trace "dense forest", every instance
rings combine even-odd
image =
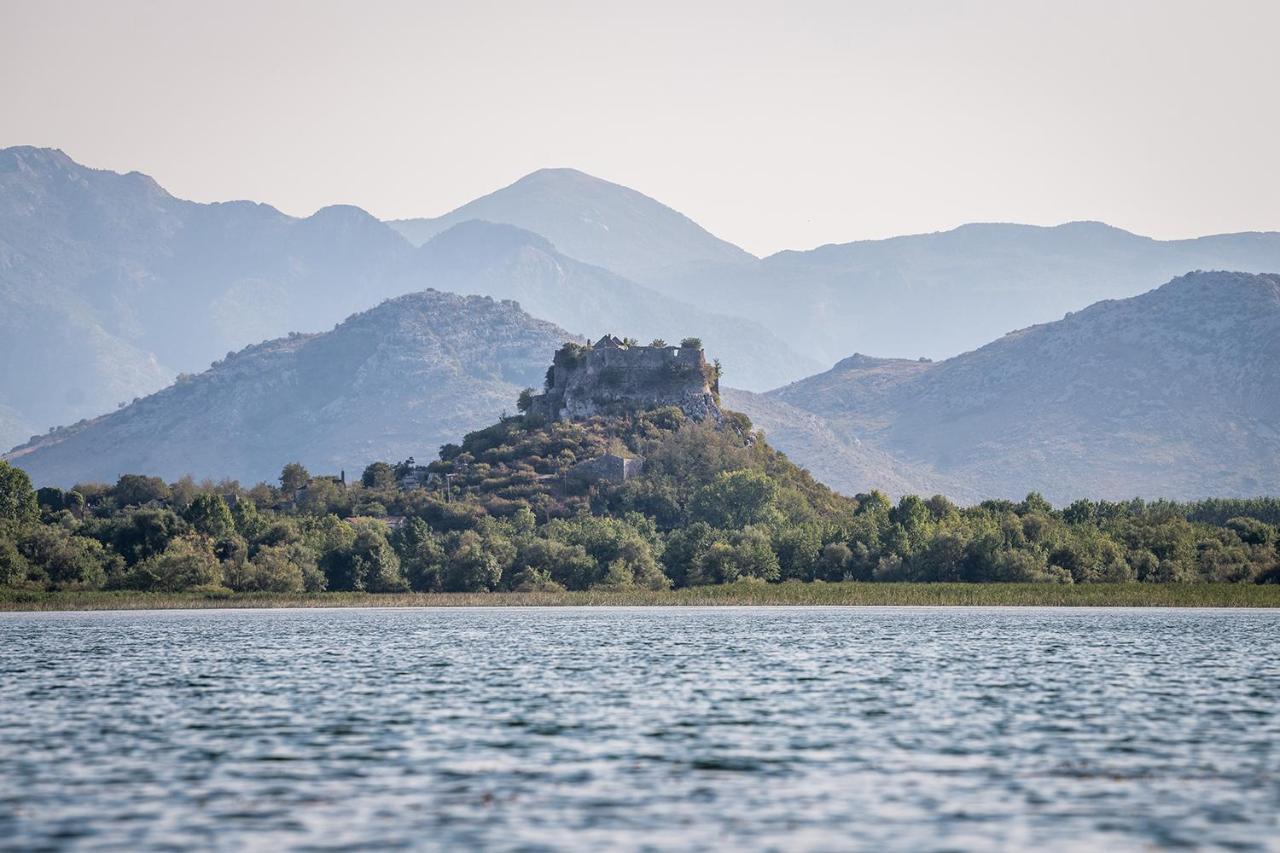
[[[283,467],[278,484],[200,483],[127,474],[113,484],[83,483],[71,489],[33,488],[25,472],[0,462],[0,587],[31,590],[94,589],[307,592],[358,590],[374,592],[661,588],[756,580],[843,581],[1280,582],[1280,499],[1210,500],[1192,503],[1079,501],[1057,509],[1035,493],[1020,502],[991,501],[963,508],[942,497],[904,497],[895,504],[876,491],[848,498],[834,493],[770,447],[744,416],[727,412],[724,424],[695,423],[673,407],[619,417],[549,423],[513,416],[441,449],[439,459],[423,467],[411,461],[373,463],[356,479],[312,475],[296,462]],[[643,474],[624,482],[584,481],[572,476],[575,463],[605,454],[644,457]]]

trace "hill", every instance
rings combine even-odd
[[[1280,276],[1214,272],[1187,274],[1139,297],[1101,302],[1064,319],[1015,332],[972,352],[935,364],[854,357],[823,374],[770,392],[769,398],[811,412],[844,443],[860,441],[986,496],[1012,498],[1036,489],[1057,503],[1079,498],[1249,496],[1280,491],[1280,297]],[[839,479],[817,459],[812,470],[823,479]]]
[[[504,188],[470,202],[438,218],[398,220],[388,223],[417,245],[459,223],[473,219],[514,225],[547,238],[560,252],[584,262],[603,267],[641,282],[667,268],[708,263],[738,264],[755,259],[747,252],[713,235],[682,214],[634,190],[571,169],[557,168],[537,170]]]
[[[1051,227],[1004,224],[971,224],[946,232],[825,246],[808,251],[785,251],[760,260],[667,271],[665,275],[639,279],[645,284],[703,306],[718,305],[744,318],[761,322],[803,354],[830,364],[853,350],[907,358],[947,358],[978,347],[1016,329],[1061,318],[1101,300],[1136,296],[1192,269],[1227,269],[1260,273],[1280,271],[1280,233],[1231,234],[1162,242],[1096,222],[1078,222]]]
[[[976,503],[983,496],[967,484],[923,465],[913,464],[858,439],[856,435],[842,434],[823,416],[789,404],[776,396],[726,388],[722,395],[727,407],[747,415],[773,446],[785,452],[794,463],[804,468],[824,484],[843,494],[854,495],[875,490],[895,498],[905,495],[928,495],[943,494],[961,503]]]
[[[0,450],[51,426],[94,416],[165,386],[180,372],[197,372],[229,351],[292,332],[317,332],[386,298],[428,289],[529,300],[534,313],[578,331],[595,333],[610,325],[653,337],[678,336],[693,322],[735,363],[737,384],[761,390],[810,373],[822,364],[800,356],[760,325],[653,292],[617,274],[559,254],[542,236],[471,222],[418,250],[389,227],[354,206],[332,206],[300,219],[251,201],[201,204],[174,198],[149,177],[87,168],[57,150],[19,147],[0,150],[0,411]],[[623,240],[635,256],[732,258],[736,252],[666,208],[618,186],[601,195],[617,228],[634,219],[637,237]],[[583,200],[576,180],[533,181],[546,193],[564,189],[567,201]]]
[[[395,293],[389,272],[413,250],[405,240],[364,212],[352,207],[329,207],[305,219],[293,219],[266,205],[244,202],[199,204],[174,198],[148,177],[86,168],[57,150],[20,147],[0,150],[0,402],[36,429],[102,413],[129,399],[164,387],[178,372],[196,370],[229,351],[295,330],[320,330]]]
[[[322,470],[358,470],[371,460],[430,456],[440,444],[492,420],[494,413],[510,406],[521,388],[541,383],[546,354],[572,336],[557,327],[524,314],[514,303],[430,291],[397,298],[350,318],[328,333],[289,336],[246,348],[208,369],[110,414],[57,431],[17,448],[6,457],[40,484],[65,485],[88,480],[113,481],[123,473],[143,472],[172,479],[187,473],[200,477],[229,477],[251,481],[275,478],[284,462],[295,460]]]
[[[645,341],[660,338],[675,342],[695,332],[729,368],[729,381],[752,390],[765,390],[802,377],[821,367],[818,362],[802,357],[761,324],[702,309],[647,288],[606,269],[579,261],[556,250],[546,238],[516,227],[480,221],[465,221],[433,237],[418,250],[402,274],[405,287],[428,281],[433,288],[517,300],[525,311],[575,332],[592,336],[602,330],[623,330]]]

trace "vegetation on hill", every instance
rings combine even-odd
[[[727,412],[723,426],[691,421],[673,407],[608,418],[547,422],[515,416],[468,435],[429,465],[374,463],[356,483],[312,476],[296,462],[283,468],[279,484],[195,483],[128,474],[114,483],[34,490],[24,472],[0,462],[0,586],[13,591],[108,590],[292,593],[328,591],[403,592],[524,592],[657,590],[714,584],[781,581],[1124,582],[1280,582],[1280,499],[1206,501],[1192,504],[1080,501],[1058,510],[1034,493],[1021,502],[991,501],[964,509],[941,497],[904,497],[895,504],[876,491],[848,499],[827,489],[766,444],[744,416]],[[605,453],[644,457],[644,472],[624,483],[574,477],[574,465]],[[424,486],[402,488],[408,478]]]

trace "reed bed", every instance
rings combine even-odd
[[[1012,606],[1091,607],[1280,607],[1280,585],[1214,584],[1103,584],[1077,585],[994,583],[986,584],[933,583],[787,583],[775,584],[743,583],[662,591],[632,589],[573,592],[437,593],[378,594],[342,592],[311,594],[238,593],[147,593],[128,591],[69,591],[46,593],[18,590],[0,591],[0,610],[15,611],[131,610],[158,609],[358,607],[657,606]]]

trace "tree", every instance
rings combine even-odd
[[[208,541],[198,537],[185,536],[173,540],[164,551],[141,562],[126,577],[126,585],[136,589],[171,592],[186,590],[195,587],[220,585],[222,581],[221,568]]]
[[[445,570],[445,589],[449,591],[464,592],[486,591],[494,589],[501,580],[502,570],[497,560],[485,550],[480,536],[473,531],[468,530],[458,535],[448,559]]]
[[[408,519],[402,527],[391,534],[389,540],[400,561],[402,570],[411,590],[421,592],[435,591],[442,587],[446,553],[438,538],[425,521],[417,517]]]
[[[27,581],[30,566],[11,539],[4,535],[0,535],[0,587],[13,587],[21,585]]]
[[[701,350],[703,347],[703,343],[701,339],[697,337],[684,337],[680,344],[680,349],[692,349]]]
[[[158,477],[131,474],[121,475],[111,492],[119,506],[141,506],[156,501],[168,501],[171,496],[171,491],[168,485]]]
[[[329,512],[338,501],[340,494],[338,485],[331,479],[321,477],[310,480],[299,504],[305,509],[314,513]]]
[[[533,400],[535,393],[534,388],[526,387],[520,393],[517,400],[517,410],[522,413],[527,413],[532,406]]]
[[[648,346],[655,348],[666,348],[667,344],[665,340],[660,338],[654,338]]]
[[[166,508],[135,509],[115,518],[97,535],[109,541],[116,552],[122,556],[128,564],[133,565],[163,552],[182,529],[182,522],[174,512]]]
[[[367,466],[362,473],[361,482],[364,487],[370,489],[389,489],[394,487],[396,483],[395,469],[386,462],[376,461]]]
[[[63,509],[65,505],[65,495],[62,489],[55,487],[43,487],[37,490],[37,502],[40,509],[49,512],[56,512]]]
[[[824,546],[818,562],[818,571],[821,577],[826,580],[837,581],[844,580],[853,563],[854,555],[848,545],[842,542],[833,542]]]
[[[39,506],[36,493],[26,472],[12,466],[8,462],[0,461],[0,521],[26,522],[34,520],[39,515]]]
[[[310,475],[306,468],[297,462],[290,462],[283,467],[280,477],[281,489],[287,497],[292,498],[298,490],[306,486],[310,479]]]
[[[195,496],[185,512],[184,517],[198,533],[215,538],[226,536],[234,532],[236,528],[232,513],[225,501],[220,495],[203,493]]]
[[[317,567],[314,552],[299,543],[289,545],[271,546],[260,549],[250,562],[238,589],[283,593],[324,590],[324,577]]]
[[[694,519],[704,521],[713,527],[725,529],[740,529],[750,525],[774,520],[777,486],[768,475],[760,471],[748,470],[722,472],[713,483],[702,488],[694,495],[691,505],[691,514]]]

